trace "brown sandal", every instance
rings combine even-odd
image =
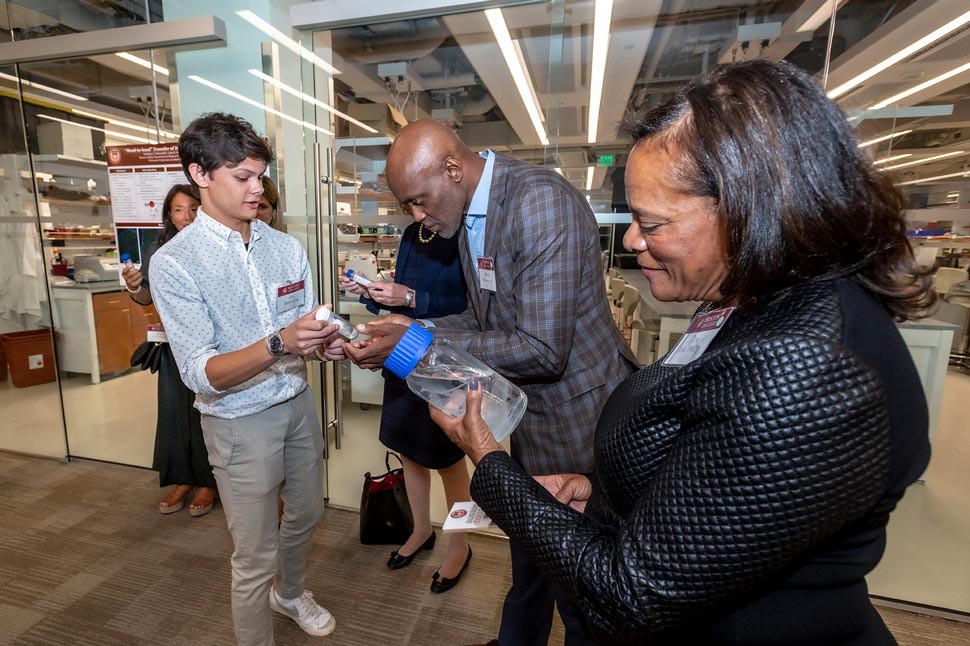
[[[173,491],[163,498],[159,505],[159,510],[161,514],[171,514],[180,511],[184,506],[186,498],[192,492],[193,487],[189,485],[177,485]]]
[[[212,510],[214,503],[218,496],[216,488],[200,487],[197,491],[195,496],[190,506],[190,515],[194,517],[202,516],[208,513]]]

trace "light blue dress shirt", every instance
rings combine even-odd
[[[184,383],[196,394],[195,406],[201,413],[215,417],[230,419],[257,413],[298,394],[306,385],[306,367],[303,357],[287,355],[248,381],[225,390],[214,389],[206,374],[205,366],[212,357],[246,347],[290,324],[316,306],[309,264],[304,250],[295,238],[275,230],[259,220],[253,220],[248,247],[243,241],[241,234],[216,221],[199,209],[195,221],[158,249],[152,258],[149,270],[152,296],[158,310]],[[289,301],[279,302],[279,289],[302,281],[303,297],[288,308]]]
[[[472,197],[465,219],[465,223],[468,246],[476,273],[479,273],[477,258],[484,256],[484,247],[487,213],[491,183],[495,160],[495,153],[487,149],[480,154],[486,161],[480,180]]]

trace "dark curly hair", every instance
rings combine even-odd
[[[249,158],[265,161],[267,165],[273,161],[274,155],[264,140],[259,137],[249,122],[234,115],[223,113],[207,113],[192,121],[179,138],[178,150],[184,171],[191,184],[196,185],[189,172],[189,166],[193,163],[197,163],[204,172],[209,173],[223,166],[234,167]]]
[[[635,141],[663,145],[681,160],[674,174],[685,193],[714,198],[727,246],[729,272],[719,289],[723,296],[763,302],[779,292],[801,283],[847,277],[857,281],[882,301],[899,321],[924,316],[937,297],[932,289],[930,272],[918,266],[906,237],[903,197],[888,177],[875,168],[857,146],[857,139],[840,109],[808,75],[790,63],[756,60],[716,67],[707,77],[686,87],[673,99],[638,116],[629,114],[623,124]]]

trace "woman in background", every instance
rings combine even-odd
[[[286,228],[282,221],[282,217],[278,214],[279,193],[275,183],[267,176],[262,176],[262,182],[264,191],[260,198],[257,213],[257,218],[280,232],[286,232]]]
[[[188,496],[193,489],[197,490],[190,506],[191,516],[201,516],[211,511],[217,492],[202,434],[199,412],[194,408],[194,394],[182,382],[170,348],[166,342],[158,372],[158,409],[154,455],[152,468],[159,472],[160,487],[175,486],[159,503],[159,511],[163,514],[174,513],[182,509]],[[162,213],[163,229],[157,241],[148,247],[139,269],[131,267],[121,272],[131,299],[143,306],[151,305],[152,299],[148,278],[150,258],[161,246],[194,221],[200,202],[195,188],[188,184],[179,184],[172,187],[164,200]]]
[[[436,539],[430,516],[430,470],[437,470],[441,478],[449,508],[454,502],[470,500],[468,473],[462,451],[451,442],[431,419],[427,403],[409,389],[403,380],[384,370],[385,381],[380,430],[381,443],[402,455],[407,493],[414,520],[414,530],[406,543],[391,553],[386,567],[393,570],[408,566],[419,552],[433,549]],[[368,310],[376,314],[381,308],[415,318],[433,318],[465,311],[466,295],[458,248],[458,237],[446,239],[426,230],[417,222],[406,228],[402,236],[393,282],[375,281],[365,288],[354,282],[341,278],[341,288],[361,296]],[[451,536],[444,562],[432,578],[431,591],[435,593],[445,592],[457,584],[471,557],[465,534],[456,532]]]

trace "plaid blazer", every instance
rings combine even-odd
[[[494,260],[497,291],[481,290],[476,269],[477,260],[470,257],[464,225],[460,231],[460,251],[469,304],[464,312],[436,319],[434,331],[474,355],[522,388],[529,400],[525,416],[512,438],[512,455],[530,474],[589,473],[593,468],[593,436],[596,422],[610,392],[637,367],[637,360],[615,326],[606,297],[597,224],[585,198],[564,178],[552,171],[496,154],[488,205],[484,253]]]

